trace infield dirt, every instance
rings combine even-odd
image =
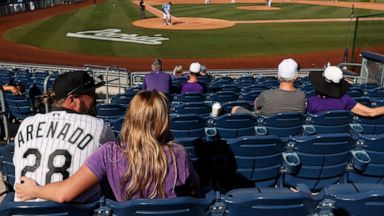
[[[92,56],[80,54],[67,53],[48,49],[42,49],[9,41],[1,37],[0,40],[0,61],[46,64],[82,66],[85,64],[108,65],[115,65],[128,68],[131,71],[148,71],[153,58],[133,58],[121,57],[99,56]],[[229,69],[262,68],[275,68],[278,63],[281,59],[289,57],[297,59],[303,67],[321,67],[326,62],[338,63],[342,61],[343,50],[335,50],[297,54],[287,55],[265,56],[233,58],[202,58],[193,60],[202,62],[211,69]],[[89,6],[93,4],[93,0],[87,0],[81,3],[69,5],[63,5],[26,13],[22,13],[4,17],[0,17],[0,34],[3,35],[8,29],[34,21],[46,18],[76,9]],[[190,29],[192,24],[199,26],[199,23],[212,22],[216,23],[208,26],[224,25],[229,27],[235,24],[234,22],[218,19],[188,18],[177,17],[174,25],[165,27],[177,29]],[[356,8],[360,8],[380,10],[384,10],[384,3],[335,2],[321,1],[287,1],[273,1],[276,2],[285,2],[328,5],[343,7],[350,7],[353,3]],[[171,70],[177,64],[188,65],[192,59],[168,58],[164,58],[165,70]],[[141,22],[153,22],[154,27],[162,23],[160,18],[155,18],[142,21],[135,21],[134,26]],[[264,4],[266,2],[259,0],[242,0],[236,2],[247,3],[260,3]],[[146,0],[148,5],[160,4],[164,2],[159,0]],[[199,1],[193,0],[178,0],[177,3],[191,3],[195,4]],[[229,3],[229,1],[219,0],[214,0],[213,3]]]

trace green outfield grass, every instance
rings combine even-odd
[[[257,5],[264,6],[264,4],[223,4],[201,5],[175,5],[172,10],[172,15],[178,16],[191,17],[223,18],[230,20],[265,20],[288,19],[301,19],[324,18],[348,18],[351,14],[351,8],[345,8],[313,5],[299,4],[282,4],[274,3],[272,7],[278,7],[282,10],[274,11],[257,11],[236,9],[237,7],[246,6],[253,6]],[[382,13],[382,11],[369,10],[365,9],[356,9],[354,11],[354,16]],[[160,5],[155,8],[161,9]]]
[[[132,26],[131,22],[139,18],[138,7],[127,0],[111,0],[104,3],[68,13],[12,29],[5,34],[6,39],[38,47],[61,50],[67,52],[111,56],[178,58],[222,57],[259,56],[275,55],[337,49],[346,47],[350,26],[349,22],[323,23],[297,23],[275,24],[238,24],[228,29],[192,31],[180,31],[144,29]],[[235,20],[259,19],[255,17],[266,19],[287,18],[316,18],[314,10],[316,9],[318,16],[325,17],[347,17],[350,10],[345,8],[323,7],[308,5],[288,5],[282,5],[282,11],[276,12],[264,12],[270,15],[260,15],[260,12],[237,10],[231,5],[215,5],[207,7],[203,5],[176,5],[173,12],[177,16],[190,16],[224,18]],[[121,29],[123,33],[132,34],[137,34],[141,36],[153,36],[157,34],[170,38],[169,42],[165,40],[162,45],[145,45],[130,43],[114,42],[85,39],[69,38],[64,35],[69,32],[106,29],[113,28]],[[363,36],[369,40],[369,46],[384,45],[384,21],[365,22]],[[359,13],[377,13],[377,11],[359,10]],[[284,9],[291,12],[283,13]],[[223,10],[217,8],[228,8]]]

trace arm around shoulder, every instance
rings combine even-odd
[[[49,200],[61,203],[68,202],[72,200],[88,189],[95,185],[99,183],[98,179],[89,168],[84,164],[74,175],[63,181],[53,183],[42,186],[37,185],[36,182],[26,177],[22,177],[21,179],[24,183],[15,185],[16,196],[22,201],[24,201],[38,198],[46,200]]]

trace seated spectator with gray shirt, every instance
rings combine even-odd
[[[306,104],[306,97],[305,93],[295,88],[294,83],[298,76],[299,66],[295,60],[291,59],[285,59],[278,65],[278,78],[280,83],[279,88],[275,89],[271,89],[264,91],[256,98],[255,103],[255,112],[264,116],[269,116],[277,113],[288,112],[305,112]],[[238,106],[233,106],[231,113],[247,113],[245,112],[253,113],[248,110],[242,107]]]

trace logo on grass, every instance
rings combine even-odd
[[[140,36],[137,34],[132,34],[120,33],[122,29],[103,29],[105,30],[100,30],[84,31],[73,33],[67,33],[66,36],[69,37],[82,38],[100,40],[115,41],[122,42],[135,43],[153,45],[158,45],[162,44],[162,41],[169,40],[169,38],[161,37],[160,33],[153,36],[154,37],[148,36]]]

